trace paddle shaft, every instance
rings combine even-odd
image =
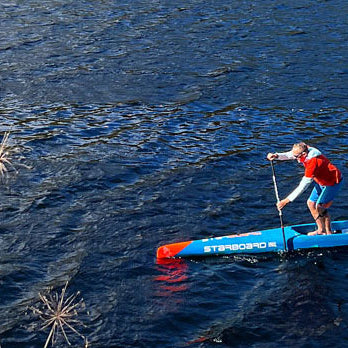
[[[271,162],[271,166],[272,170],[274,187],[275,191],[276,198],[278,204],[280,201],[279,196],[276,179],[274,166],[273,161],[272,159]],[[282,231],[284,246],[284,250],[287,251],[287,249],[285,237],[284,227],[282,215],[282,210],[278,208],[280,221]]]

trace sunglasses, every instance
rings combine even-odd
[[[300,158],[305,155],[305,152],[301,152],[300,154],[296,155],[294,155],[295,160],[296,159]]]

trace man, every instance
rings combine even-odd
[[[304,165],[305,170],[304,175],[300,183],[296,189],[284,199],[277,203],[278,209],[282,209],[288,204],[296,199],[300,194],[306,190],[314,179],[315,185],[307,202],[308,207],[317,225],[317,230],[309,233],[307,235],[328,234],[332,234],[330,216],[327,209],[330,207],[342,184],[343,179],[340,170],[329,161],[318,149],[309,146],[302,142],[293,145],[292,151],[281,153],[268,153],[267,160],[296,160]]]

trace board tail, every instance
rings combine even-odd
[[[178,254],[190,244],[193,242],[191,241],[186,241],[188,242],[183,242],[165,245],[158,248],[157,253],[157,258],[159,259],[170,258],[178,256]]]

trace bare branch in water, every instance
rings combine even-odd
[[[13,170],[17,175],[18,172],[16,168],[17,167],[23,167],[27,169],[32,169],[31,167],[21,163],[16,163],[16,167],[13,165],[10,159],[8,148],[8,141],[10,134],[10,132],[5,132],[1,142],[0,145],[0,179],[6,179],[4,178],[8,176],[9,169]]]
[[[84,341],[84,348],[88,348],[88,343],[87,338],[83,335],[74,327],[75,325],[86,327],[81,321],[77,319],[79,313],[84,307],[83,298],[76,302],[75,301],[80,294],[80,291],[66,298],[66,293],[68,282],[66,282],[65,286],[62,288],[61,293],[55,292],[54,294],[50,293],[45,296],[40,293],[39,296],[41,301],[39,307],[40,308],[31,307],[32,312],[40,318],[42,322],[41,330],[51,328],[45,343],[44,348],[47,348],[51,341],[52,347],[57,341],[59,335],[63,336],[68,345],[71,345],[68,336],[67,329],[71,332],[82,338]]]
[[[11,167],[16,173],[17,171],[13,165],[12,164],[9,158],[9,153],[6,151],[8,140],[10,133],[11,132],[5,132],[2,141],[0,145],[0,175],[3,179],[4,178],[8,171],[8,167]]]

